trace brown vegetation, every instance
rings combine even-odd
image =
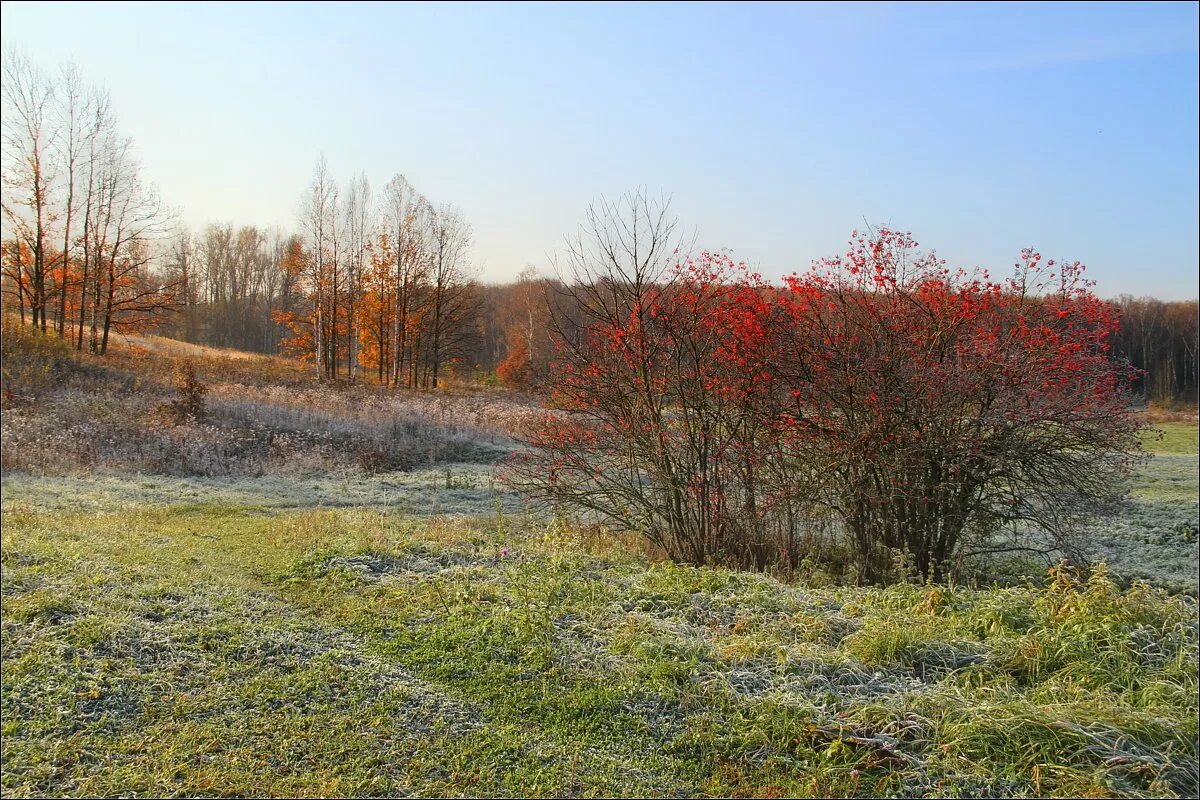
[[[314,385],[309,371],[285,358],[233,353],[152,337],[117,338],[106,356],[76,355],[56,336],[10,316],[4,324],[4,368],[3,467],[54,474],[83,471],[140,472],[171,475],[296,475],[403,470],[449,462],[493,463],[509,451],[513,437],[530,426],[538,410],[509,394],[492,391],[386,392],[372,385]]]

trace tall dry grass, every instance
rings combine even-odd
[[[0,429],[3,448],[0,464],[4,469],[59,474],[93,470],[191,476],[306,474],[353,470],[371,473],[411,469],[449,462],[493,463],[512,449],[514,438],[540,415],[537,406],[501,392],[437,393],[391,392],[375,386],[318,385],[300,365],[279,358],[239,355],[148,337],[117,343],[105,358],[81,357],[67,371],[58,367],[58,358],[70,359],[69,351],[48,350],[23,332],[6,340],[6,366],[11,349],[21,369],[12,382],[12,395],[28,401],[8,403]],[[195,379],[206,386],[203,416],[161,414],[181,402],[175,374],[183,362],[193,367]]]

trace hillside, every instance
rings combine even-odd
[[[374,385],[314,384],[311,370],[288,359],[198,346],[159,336],[119,336],[105,358],[58,353],[50,367],[26,364],[18,347],[5,356],[10,369],[32,372],[34,379],[17,380],[18,401],[6,407],[1,434],[5,488],[53,508],[111,508],[115,504],[181,500],[289,508],[369,507],[418,514],[490,515],[498,508],[510,513],[526,508],[523,501],[497,481],[497,465],[515,448],[514,439],[535,424],[541,411],[536,399],[504,391],[467,386],[435,392],[388,391]],[[1113,516],[1092,527],[1085,549],[1093,560],[1105,559],[1119,580],[1144,579],[1172,590],[1195,594],[1198,577],[1198,427],[1193,415],[1158,415],[1144,436],[1151,456],[1136,472],[1129,501]],[[176,371],[184,362],[192,366],[206,389],[202,418],[165,419],[162,411],[178,397]],[[1052,562],[1021,560],[989,567],[985,581],[1041,573]]]

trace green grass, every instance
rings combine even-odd
[[[1162,423],[1145,433],[1147,449],[1153,456],[1137,470],[1132,483],[1130,502],[1117,516],[1099,522],[1092,531],[1095,544],[1091,553],[1093,558],[1104,558],[1122,578],[1144,579],[1172,590],[1196,595],[1200,574],[1198,564],[1200,537],[1200,461],[1198,457],[1198,429],[1194,423]]]
[[[3,521],[3,788],[5,796],[60,795],[740,795],[1090,795],[1183,796],[1197,791],[1197,613],[1194,601],[1140,586],[1121,592],[1101,574],[1085,582],[1059,574],[1045,586],[975,591],[899,586],[883,590],[790,587],[765,576],[647,563],[609,539],[519,517],[417,519],[382,511],[276,511],[227,505],[137,506],[70,514],[30,504],[6,491]]]
[[[1154,454],[1196,455],[1200,448],[1200,426],[1194,423],[1172,422],[1162,422],[1147,428],[1143,433],[1143,441],[1147,450]]]

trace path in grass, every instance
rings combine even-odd
[[[1170,589],[1195,595],[1200,576],[1200,430],[1195,423],[1164,423],[1146,432],[1145,440],[1150,459],[1135,474],[1129,501],[1119,514],[1098,524],[1093,532],[1092,558],[1104,559],[1125,577],[1147,580]]]
[[[319,795],[481,793],[494,794],[555,793],[573,785],[570,770],[606,770],[604,783],[635,793],[658,792],[687,781],[663,761],[658,772],[632,768],[634,754],[615,755],[544,735],[526,720],[497,718],[488,708],[420,678],[329,615],[287,596],[271,578],[272,570],[305,549],[301,542],[337,541],[342,521],[328,513],[273,519],[240,509],[179,507],[57,518],[21,509],[6,514],[4,552],[4,794],[222,794]]]

